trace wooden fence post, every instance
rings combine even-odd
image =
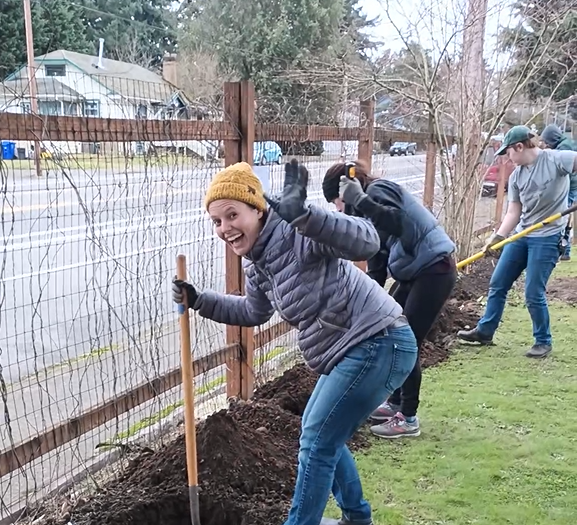
[[[248,81],[241,82],[227,82],[224,86],[224,107],[225,119],[232,124],[233,128],[238,131],[238,138],[224,141],[225,166],[228,166],[237,162],[244,161],[252,165],[253,158],[254,130],[254,85]],[[254,344],[253,329],[249,328],[233,326],[227,326],[226,333],[226,344],[236,344],[240,350],[238,354],[227,361],[227,396],[248,399],[252,394],[254,383]],[[226,293],[237,294],[244,294],[244,277],[241,260],[227,245],[225,258],[226,278]]]
[[[503,216],[504,201],[505,189],[505,181],[506,165],[503,157],[499,157],[499,177],[497,190],[495,212],[494,221],[497,226],[501,223]]]
[[[370,173],[372,166],[373,145],[374,137],[374,119],[375,103],[374,99],[360,101],[360,106],[359,125],[361,129],[358,146],[358,158],[366,163]]]
[[[251,165],[253,164],[253,159],[255,132],[255,95],[254,84],[250,81],[242,81],[240,84],[240,120],[241,142],[241,159]],[[254,352],[255,348],[254,339],[254,328],[241,327],[241,384],[240,397],[245,400],[249,399],[252,396],[254,388]],[[243,294],[245,293],[244,284],[244,273],[240,267],[241,283],[241,290]],[[241,266],[240,257],[238,257],[239,261],[239,266]]]
[[[368,168],[369,174],[372,168],[372,160],[374,140],[374,122],[375,102],[374,97],[370,99],[361,101],[360,106],[359,125],[361,129],[358,142],[358,159],[364,161]],[[366,261],[359,261],[354,264],[366,273],[367,267]]]

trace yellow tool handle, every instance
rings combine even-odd
[[[500,250],[506,245],[527,235],[532,232],[541,228],[546,225],[559,219],[577,210],[577,205],[575,205],[562,212],[551,216],[538,223],[527,228],[507,238],[491,247],[492,250]],[[459,270],[484,257],[486,252],[481,251],[457,263],[457,269]]]

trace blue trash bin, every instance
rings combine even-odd
[[[1,155],[4,160],[13,160],[15,157],[15,148],[16,144],[15,142],[7,141],[2,141],[1,144]]]

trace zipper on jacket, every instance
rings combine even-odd
[[[270,283],[274,298],[277,303],[278,309],[282,316],[281,306],[280,308],[281,299],[274,281],[273,275],[265,271],[265,275],[267,275]]]
[[[288,321],[282,310],[281,305],[281,299],[275,284],[273,276],[268,272],[260,268],[255,263],[255,267],[259,273],[260,273],[269,281],[273,295],[276,305],[276,309],[281,317],[285,320]]]

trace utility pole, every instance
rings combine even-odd
[[[37,88],[34,64],[34,52],[33,33],[30,0],[23,0],[25,28],[27,53],[27,66],[29,87],[30,99],[30,107],[33,118],[38,115]],[[42,177],[40,143],[37,139],[34,142],[34,158],[37,177]]]

